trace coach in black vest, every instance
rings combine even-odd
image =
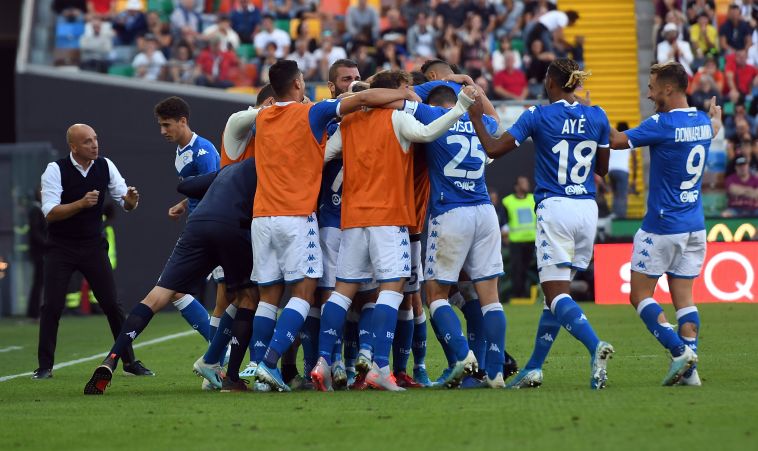
[[[74,124],[67,130],[67,139],[71,152],[67,157],[49,164],[42,176],[42,210],[49,225],[49,241],[44,257],[44,301],[41,312],[38,353],[39,367],[34,373],[33,379],[51,378],[59,322],[65,303],[65,297],[69,281],[74,271],[79,270],[88,281],[94,294],[107,317],[112,334],[116,339],[124,320],[123,309],[117,300],[115,283],[112,268],[108,256],[108,244],[103,233],[103,203],[107,193],[128,212],[138,206],[139,195],[135,187],[127,187],[124,180],[115,166],[110,160],[99,156],[97,136],[92,128],[83,124]],[[130,348],[123,359],[125,372],[136,375],[154,374],[134,358],[133,352]]]

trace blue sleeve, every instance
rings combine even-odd
[[[534,133],[535,129],[536,118],[535,117],[537,109],[534,106],[523,112],[516,122],[506,131],[514,137],[519,145],[526,141]]]
[[[660,123],[660,118],[659,114],[655,114],[641,123],[638,127],[630,129],[625,132],[632,148],[648,146],[662,142],[667,138],[666,130]]]
[[[599,118],[600,123],[602,124],[600,128],[600,134],[598,143],[599,147],[610,147],[610,126],[609,121],[606,114],[602,108],[597,107]]]
[[[489,116],[485,115],[483,115],[483,121],[486,129],[490,135],[495,135],[499,127],[499,123],[493,118]]]
[[[417,120],[425,125],[429,124],[438,118],[445,114],[446,110],[444,108],[431,106],[426,104],[413,102],[415,107],[412,112],[413,115]],[[406,112],[410,112],[406,107]]]
[[[316,140],[320,142],[327,130],[327,126],[331,120],[337,116],[337,109],[340,102],[336,99],[328,99],[314,104],[309,111],[309,121],[312,133]]]
[[[213,144],[207,141],[205,141],[199,150],[195,152],[194,159],[197,175],[205,174],[219,170],[220,164],[220,157],[218,152]]]
[[[429,94],[433,89],[437,87],[442,85],[447,86],[453,89],[457,95],[463,87],[460,84],[452,82],[439,80],[435,80],[423,84],[414,86],[413,88],[415,93],[421,98],[423,102],[426,102]]]

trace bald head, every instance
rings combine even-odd
[[[93,128],[85,124],[74,124],[67,129],[66,138],[74,158],[82,165],[98,158],[98,145],[97,136]]]

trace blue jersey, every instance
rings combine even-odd
[[[329,227],[340,228],[341,216],[341,201],[343,174],[343,159],[335,159],[328,162],[323,169],[321,189],[319,198],[318,215],[319,227]],[[338,128],[338,123],[333,120],[327,126],[327,138],[332,136]]]
[[[491,203],[484,175],[484,168],[487,157],[481,146],[480,141],[466,112],[444,135],[425,145],[430,183],[430,198],[429,211],[431,216],[435,217],[452,209],[464,206],[472,206]],[[406,111],[413,114],[416,119],[425,124],[430,123],[447,113],[450,109],[411,102],[407,102]],[[499,124],[491,117],[484,115],[483,119],[489,134],[495,134]]]
[[[415,85],[413,88],[415,93],[420,97],[423,102],[426,102],[429,94],[432,90],[440,86],[446,86],[450,88],[454,91],[456,95],[461,91],[462,87],[460,84],[449,81],[436,80],[428,82],[419,85]]]
[[[218,171],[220,167],[220,157],[214,145],[209,141],[193,133],[192,140],[183,148],[177,148],[175,162],[175,166],[178,177],[182,180],[186,178],[205,174]],[[190,214],[199,203],[199,199],[189,198],[188,208]]]
[[[693,107],[671,110],[670,112],[655,114],[641,123],[638,127],[625,132],[632,147],[650,146],[650,164],[649,191],[646,214],[641,227],[647,232],[664,235],[698,231],[705,228],[703,207],[701,201],[701,179],[713,133],[710,119],[707,114]]]
[[[535,143],[536,159],[535,178],[536,184],[534,196],[537,204],[548,197],[565,197],[581,199],[594,199],[596,190],[594,179],[595,158],[597,147],[609,147],[609,139],[610,127],[605,112],[598,106],[585,106],[578,103],[570,104],[563,99],[552,104],[543,106],[534,106],[525,111],[508,131],[520,146],[530,135]]]

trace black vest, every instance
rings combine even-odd
[[[103,221],[102,216],[105,197],[109,195],[108,187],[110,180],[109,168],[106,160],[100,157],[93,161],[85,178],[73,164],[69,156],[56,162],[60,169],[62,190],[61,199],[61,204],[66,204],[78,201],[89,191],[98,190],[100,194],[96,205],[82,210],[70,218],[49,224],[49,235],[52,240],[69,241],[97,241],[103,237]]]

